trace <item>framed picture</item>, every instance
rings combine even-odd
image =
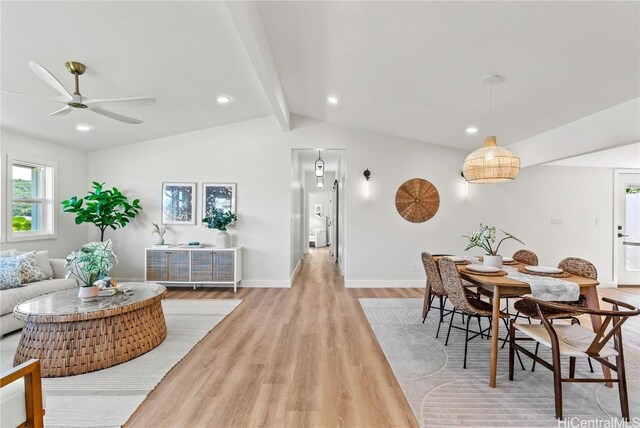
[[[236,183],[203,183],[202,196],[202,218],[208,217],[214,208],[220,209],[224,211],[229,211],[236,214]]]
[[[314,215],[322,215],[323,213],[323,204],[321,203],[315,203],[314,206]]]
[[[196,183],[164,182],[162,189],[162,223],[168,225],[196,225]]]

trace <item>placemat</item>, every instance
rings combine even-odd
[[[565,278],[570,277],[573,275],[567,272],[555,273],[550,273],[534,272],[527,270],[524,266],[519,268],[518,267],[518,271],[523,274],[540,276],[556,278]]]
[[[476,275],[489,276],[498,277],[507,276],[507,272],[506,272],[502,270],[498,272],[481,272],[470,270],[463,266],[460,270],[468,274]]]

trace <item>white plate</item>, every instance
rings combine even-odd
[[[564,271],[561,269],[556,267],[546,266],[525,266],[525,270],[527,270],[531,272],[541,273],[556,274],[562,273]]]
[[[514,261],[514,259],[509,257],[503,257],[503,262],[509,263]]]
[[[455,262],[463,262],[467,260],[464,257],[460,256],[448,256]]]
[[[501,269],[494,266],[488,266],[477,264],[471,264],[466,266],[466,269],[473,271],[479,272],[490,273],[494,273],[499,272],[502,270]]]

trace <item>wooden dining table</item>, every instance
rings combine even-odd
[[[491,276],[472,273],[467,270],[463,269],[464,264],[457,265],[461,277],[478,287],[484,288],[493,292],[493,308],[491,346],[490,366],[489,383],[490,387],[495,388],[496,384],[498,357],[498,348],[500,319],[499,314],[501,305],[500,300],[502,295],[524,295],[532,293],[527,283],[515,280],[506,276]],[[562,280],[573,282],[579,285],[580,289],[580,294],[586,297],[588,308],[599,309],[599,301],[597,287],[599,284],[597,280],[573,275],[569,277],[563,277]],[[591,315],[591,320],[594,331],[598,329],[602,326],[601,316],[596,315]],[[611,378],[610,369],[603,365],[602,367],[605,378]],[[504,265],[509,267],[518,268],[524,266],[524,264],[519,263],[515,264]]]

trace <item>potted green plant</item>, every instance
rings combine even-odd
[[[92,301],[96,299],[99,294],[99,288],[93,284],[98,280],[107,276],[117,258],[113,251],[112,241],[109,239],[105,242],[91,242],[84,245],[78,250],[74,251],[67,256],[65,266],[70,268],[66,278],[76,277],[80,282],[79,298],[83,301]]]
[[[479,228],[468,235],[461,236],[470,240],[464,251],[477,247],[481,248],[486,251],[486,254],[483,258],[483,264],[498,267],[502,267],[502,255],[497,254],[502,243],[506,240],[512,239],[524,244],[522,241],[513,235],[503,230],[500,230],[505,236],[495,245],[497,239],[495,226],[489,226],[481,224]]]
[[[135,199],[130,203],[127,197],[116,188],[108,189],[104,189],[104,183],[92,182],[92,188],[84,198],[79,198],[75,196],[61,202],[63,212],[76,213],[75,224],[88,223],[93,223],[100,231],[100,240],[104,242],[104,233],[107,228],[115,229],[125,227],[130,221],[134,219],[142,208],[139,199]]]
[[[219,232],[216,238],[216,247],[223,248],[230,248],[230,237],[227,231],[227,226],[231,223],[237,220],[236,214],[229,211],[225,211],[220,209],[214,208],[209,216],[205,217],[203,220],[204,225],[208,228],[213,229],[217,229]]]

